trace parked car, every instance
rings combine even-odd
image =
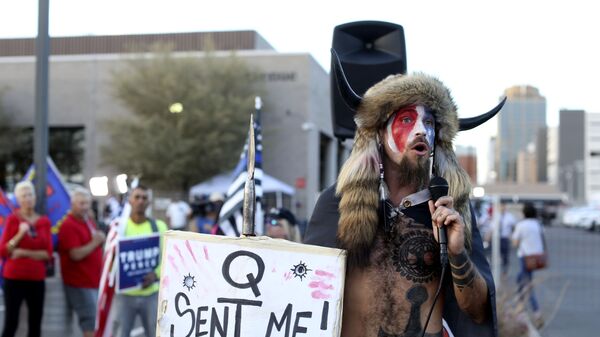
[[[579,224],[584,217],[585,217],[587,212],[594,209],[590,207],[584,206],[586,207],[572,207],[565,210],[562,216],[562,224],[567,227],[579,227]]]
[[[583,212],[580,219],[578,223],[578,227],[592,231],[596,230],[600,230],[600,209],[596,208],[592,208],[594,209],[589,209]]]

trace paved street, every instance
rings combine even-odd
[[[591,232],[575,229],[559,227],[546,227],[546,238],[550,253],[549,268],[534,274],[535,291],[546,320],[548,324],[542,331],[542,337],[567,337],[571,336],[586,337],[595,337],[599,335],[600,327],[600,320],[597,315],[600,304],[600,232]],[[511,260],[511,267],[508,278],[508,287],[514,287],[518,268],[516,257],[513,249]],[[561,306],[556,307],[559,301]]]
[[[594,337],[599,335],[600,327],[600,320],[597,315],[600,304],[600,232],[593,233],[581,230],[558,227],[548,227],[546,237],[550,252],[550,265],[548,269],[535,274],[536,286],[535,290],[548,324],[542,331],[542,337],[567,337],[571,336],[586,337]],[[59,277],[47,279],[47,289],[43,323],[43,337],[61,337],[80,336],[79,330],[74,319],[69,320]],[[512,255],[511,260],[511,267],[508,278],[508,287],[514,286],[517,270],[516,256]],[[26,321],[22,315],[19,331],[17,337],[25,337]],[[0,305],[0,328],[4,323],[4,307],[2,301]],[[141,328],[138,327],[131,336],[141,336]],[[562,288],[567,290],[561,293]],[[559,300],[560,306],[556,307]]]
[[[68,311],[65,302],[61,279],[58,276],[46,279],[46,295],[44,309],[44,314],[42,324],[43,337],[68,337],[81,335],[78,328],[74,323],[74,319],[69,319]],[[27,330],[27,322],[26,317],[27,313],[25,304],[22,307],[19,326],[17,333],[17,337],[25,337]],[[0,318],[1,316],[0,326],[4,327],[4,313],[5,309],[3,299],[0,305]]]
[[[68,311],[65,301],[64,293],[62,287],[62,281],[59,276],[60,270],[57,269],[57,276],[46,279],[46,295],[44,309],[44,314],[42,324],[42,337],[78,337],[82,335],[79,328],[75,315]],[[16,337],[27,337],[26,305],[22,305],[19,327]],[[4,325],[4,301],[0,294],[0,330]],[[132,331],[131,337],[143,336],[143,330],[140,326],[140,322],[138,317],[136,324],[137,328]],[[56,266],[59,267],[58,257],[56,255]]]

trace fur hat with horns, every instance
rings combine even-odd
[[[376,234],[379,222],[379,163],[383,161],[378,150],[377,137],[379,131],[385,124],[390,116],[401,108],[410,105],[422,105],[431,111],[435,118],[436,128],[433,165],[435,173],[448,181],[450,195],[454,200],[454,207],[463,217],[466,225],[465,236],[468,248],[470,247],[471,231],[471,219],[468,200],[471,189],[470,178],[459,164],[453,149],[452,142],[458,131],[474,128],[494,116],[503,106],[505,99],[489,112],[473,118],[459,119],[455,105],[448,89],[436,78],[420,73],[409,75],[391,75],[373,86],[361,97],[354,92],[348,83],[336,53],[332,51],[334,60],[333,65],[340,93],[349,107],[356,112],[355,121],[357,127],[352,152],[342,168],[338,177],[336,193],[340,197],[338,239],[342,247],[350,251],[366,249],[371,246]]]

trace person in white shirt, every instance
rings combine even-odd
[[[516,223],[516,219],[511,213],[507,211],[505,202],[500,205],[500,249],[502,264],[502,271],[505,276],[507,274],[510,260],[510,253],[511,249],[510,245],[511,237],[514,227]]]
[[[524,219],[517,223],[514,231],[512,235],[513,244],[517,248],[517,256],[519,257],[521,269],[517,279],[519,287],[519,292],[523,297],[528,293],[531,307],[536,317],[541,317],[538,302],[533,290],[533,282],[532,284],[533,272],[526,269],[524,256],[543,253],[544,249],[542,234],[543,229],[537,217],[537,212],[534,206],[529,203],[525,203],[523,210]]]
[[[175,230],[184,230],[187,228],[188,222],[192,213],[192,209],[190,207],[184,200],[178,200],[171,203],[168,207],[166,213],[168,220],[168,224],[170,229]]]

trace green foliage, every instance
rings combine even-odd
[[[125,67],[113,75],[115,96],[131,111],[131,115],[107,121],[105,125],[111,137],[110,144],[102,148],[103,162],[131,175],[141,175],[143,180],[154,187],[185,191],[193,184],[232,168],[237,161],[247,134],[250,113],[254,108],[254,97],[261,93],[255,84],[256,73],[234,55],[219,58],[209,52],[203,57],[178,57],[167,51],[158,51],[151,57],[142,57],[129,61]],[[170,106],[175,103],[183,104],[182,113],[170,113]]]
[[[0,98],[0,160],[6,160],[7,156],[11,153],[10,141],[13,135],[13,129],[10,116],[5,112],[1,95]],[[0,95],[3,93],[0,91]]]
[[[14,160],[15,154],[18,149],[22,149],[23,137],[22,138],[13,125],[13,122],[11,116],[3,105],[2,98],[3,89],[0,89],[0,187],[7,189],[7,177],[10,176],[15,169]]]

